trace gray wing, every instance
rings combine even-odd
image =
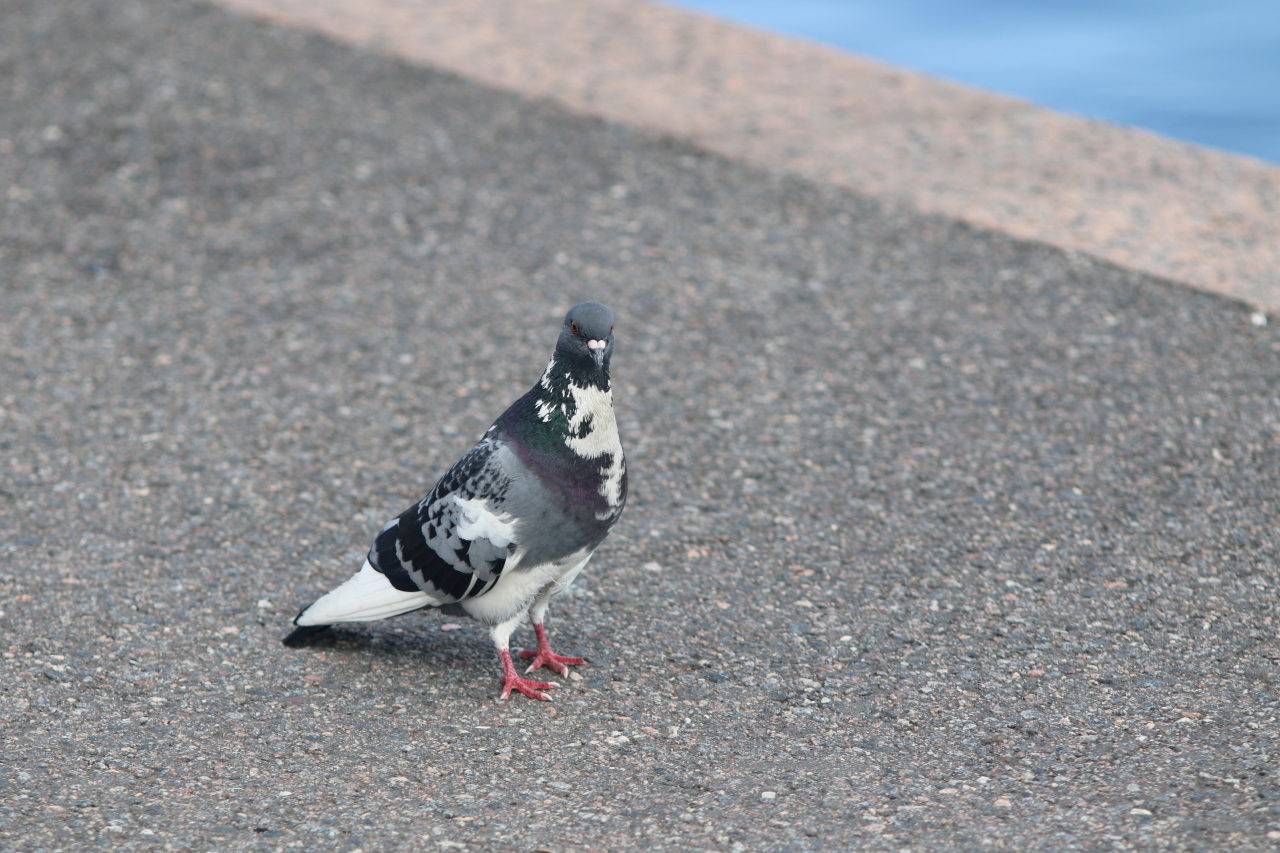
[[[395,588],[405,591],[423,591],[446,602],[456,602],[482,594],[494,585],[517,547],[513,520],[500,511],[512,483],[510,474],[503,470],[504,442],[488,436],[462,458],[441,479],[426,497],[386,525],[376,539],[367,557],[371,565],[386,576]]]

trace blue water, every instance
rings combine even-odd
[[[681,5],[766,29],[805,37],[912,69],[1035,101],[1054,109],[1144,128],[1184,140],[1280,162],[1280,0],[955,0],[787,0],[671,0]]]

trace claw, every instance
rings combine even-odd
[[[559,655],[552,650],[543,624],[538,622],[534,627],[538,645],[537,650],[520,650],[520,656],[533,661],[524,672],[529,673],[543,666],[548,667],[562,676],[569,676],[568,666],[585,664],[586,660],[582,657]]]

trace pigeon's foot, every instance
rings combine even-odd
[[[524,672],[529,673],[540,667],[545,666],[566,677],[570,674],[567,666],[585,664],[586,660],[580,657],[559,655],[552,650],[543,623],[538,623],[533,626],[536,634],[538,646],[536,651],[528,650],[520,650],[520,656],[533,661]]]
[[[528,680],[517,674],[510,653],[507,649],[502,649],[498,652],[503,668],[501,701],[507,700],[513,689],[533,699],[550,701],[552,697],[540,691],[560,686],[556,683]]]

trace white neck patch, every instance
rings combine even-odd
[[[570,383],[569,388],[575,403],[574,415],[569,421],[569,434],[565,440],[566,445],[578,456],[587,459],[602,459],[607,456],[607,463],[599,469],[604,479],[600,492],[610,508],[616,508],[620,503],[622,478],[625,472],[625,463],[613,409],[611,390],[602,390],[593,386],[581,387]],[[591,427],[585,436],[576,435],[589,418]],[[605,513],[606,518],[613,513]]]

